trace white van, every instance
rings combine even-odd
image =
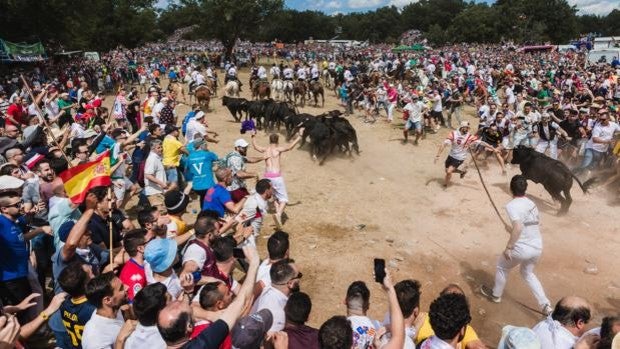
[[[606,49],[591,50],[588,54],[588,64],[596,64],[601,63],[610,64],[614,59],[618,59],[620,56],[620,48],[610,48]]]

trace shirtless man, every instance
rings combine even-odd
[[[256,144],[255,138],[256,130],[252,135],[252,145],[255,150],[261,153],[265,153],[265,165],[266,165],[264,177],[270,179],[276,199],[275,205],[276,209],[275,219],[277,226],[282,227],[282,217],[285,207],[288,202],[288,197],[285,184],[281,172],[280,157],[281,153],[288,151],[294,148],[297,143],[301,140],[301,136],[303,133],[303,127],[299,131],[298,136],[294,141],[283,146],[279,146],[279,135],[275,134],[270,134],[269,138],[270,144],[266,147],[262,147]]]

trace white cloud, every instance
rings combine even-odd
[[[414,3],[418,1],[419,0],[390,0],[389,5],[391,6],[395,6],[399,8],[401,8],[411,3]]]
[[[383,5],[385,2],[382,0],[348,0],[347,4],[349,8],[355,9],[362,8],[377,7]]]
[[[341,1],[334,0],[327,2],[324,6],[324,7],[329,8],[341,8],[342,4],[342,2]]]
[[[576,6],[580,14],[585,14],[606,15],[614,9],[618,9],[619,5],[618,0],[569,0],[569,3]]]

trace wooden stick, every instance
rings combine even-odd
[[[71,167],[71,163],[64,151],[60,146],[60,144],[56,138],[53,134],[49,125],[45,119],[41,110],[37,103],[35,103],[36,100],[27,82],[22,74],[20,74],[21,80],[22,78],[23,83],[27,90],[38,113],[38,117],[40,121],[44,124],[44,128],[48,133],[51,137],[53,141],[58,147],[68,164],[68,167]]]
[[[479,169],[475,156],[471,149],[469,147],[469,151],[480,179],[483,187],[486,193],[488,198],[492,205],[498,217],[504,225],[505,226],[509,226],[501,215],[489,192],[487,188],[484,180]]]
[[[112,264],[114,260],[113,245],[113,229],[112,210],[113,206],[112,202],[113,198],[112,193],[112,187],[114,184],[113,182],[112,184],[108,189],[108,196],[110,201],[109,208],[109,248],[110,260],[110,264]]]

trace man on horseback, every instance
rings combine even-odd
[[[273,63],[271,68],[270,70],[270,74],[272,78],[272,81],[276,79],[280,79],[280,76],[281,72],[279,67],[274,63]]]
[[[238,79],[237,74],[237,70],[233,62],[232,64],[231,62],[230,67],[227,71],[227,74],[225,78],[225,83],[226,83],[230,80],[236,81],[238,83],[239,87],[239,91],[241,91],[242,82]]]
[[[306,69],[305,71],[304,67],[299,67],[297,71],[297,79],[305,85],[305,89],[307,90],[306,77]]]

